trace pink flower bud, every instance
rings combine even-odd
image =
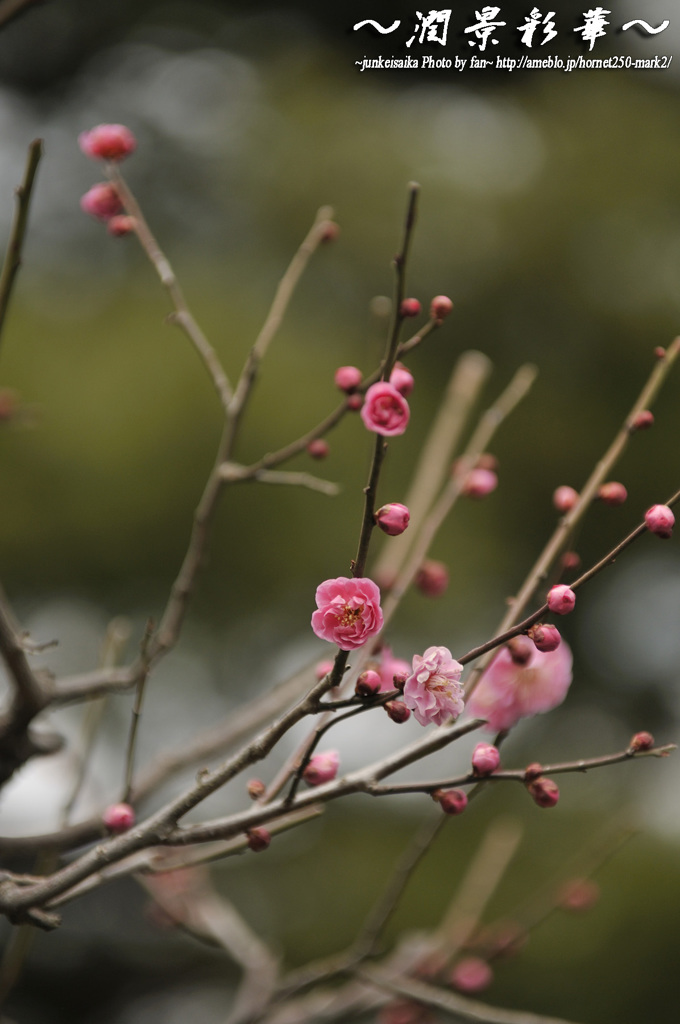
[[[431,560],[426,560],[418,571],[414,581],[417,588],[425,595],[431,597],[437,597],[442,595],[447,590],[449,579],[448,569],[443,562]]]
[[[136,149],[136,140],[133,134],[126,126],[118,124],[102,124],[88,131],[82,132],[78,137],[78,142],[82,152],[87,156],[96,159],[111,161],[119,161],[130,155]]]
[[[15,391],[3,387],[0,391],[0,422],[6,422],[11,420],[16,414],[19,407],[19,397]]]
[[[631,431],[650,429],[654,422],[654,414],[649,410],[642,410],[636,414],[631,424]]]
[[[372,385],[368,388],[360,414],[365,426],[371,431],[387,437],[402,435],[405,431],[409,422],[410,412],[408,403],[401,393],[389,383],[383,381]]]
[[[606,504],[613,507],[623,504],[627,498],[627,491],[624,485],[619,482],[612,481],[601,485],[598,492],[598,497]]]
[[[389,383],[399,391],[404,397],[408,397],[414,389],[414,378],[408,369],[398,362],[394,366],[389,379]]]
[[[341,390],[349,394],[356,390],[362,381],[362,373],[357,367],[351,366],[341,366],[335,371],[334,379],[336,386]]]
[[[409,999],[394,999],[382,1006],[378,1012],[377,1019],[377,1024],[431,1024],[432,1015],[428,1007]]]
[[[598,885],[590,879],[584,878],[577,878],[566,882],[561,888],[558,898],[558,905],[564,909],[574,911],[585,911],[591,908],[598,902],[600,895],[600,890]]]
[[[253,800],[257,800],[265,793],[266,789],[264,782],[256,777],[247,782],[247,790],[249,797]]]
[[[666,355],[666,349],[661,346],[657,346],[654,350],[654,356],[659,360],[665,359]]]
[[[123,833],[130,829],[135,823],[135,813],[132,807],[126,803],[118,803],[108,807],[104,813],[103,818],[104,825],[113,833]]]
[[[537,623],[529,629],[528,636],[533,642],[538,650],[542,652],[550,652],[555,650],[561,643],[561,637],[557,627],[551,624],[545,624]]]
[[[115,237],[122,237],[133,232],[136,227],[136,219],[131,216],[123,214],[119,214],[112,217],[108,220],[107,229],[108,233]]]
[[[312,458],[320,460],[326,458],[330,451],[330,448],[327,442],[321,438],[317,438],[308,443],[306,451]]]
[[[315,675],[317,680],[320,681],[331,672],[334,666],[334,662],[331,660],[322,660],[315,665]]]
[[[340,232],[340,227],[335,221],[328,221],[324,223],[321,236],[321,242],[328,243],[336,240]]]
[[[570,613],[575,606],[576,596],[573,590],[569,587],[563,584],[559,584],[552,587],[547,596],[547,601],[548,607],[552,612],[562,615]]]
[[[103,182],[95,185],[80,198],[80,207],[86,213],[98,219],[106,221],[121,212],[123,208],[118,192],[113,184],[107,182]]]
[[[397,724],[402,724],[410,718],[411,714],[411,710],[402,701],[394,700],[386,703],[384,706],[389,718]]]
[[[478,467],[471,470],[467,475],[464,481],[460,492],[466,496],[479,499],[484,497],[497,488],[498,480],[496,473],[488,469]]]
[[[529,782],[540,777],[543,773],[543,767],[540,763],[534,762],[526,767],[524,774],[524,781]]]
[[[581,559],[577,552],[571,551],[566,551],[561,557],[561,565],[564,570],[569,571],[578,568],[581,563]]]
[[[375,512],[374,519],[379,528],[389,536],[396,536],[402,534],[409,525],[410,517],[409,509],[405,505],[398,503],[390,503],[383,506]]]
[[[486,743],[482,742],[477,744],[473,751],[472,758],[472,766],[476,775],[485,776],[492,774],[498,767],[500,763],[500,753],[496,747]]]
[[[649,531],[663,539],[670,539],[675,520],[673,512],[668,506],[659,504],[651,507],[645,514],[645,522]]]
[[[535,803],[540,807],[545,808],[549,808],[555,806],[559,799],[559,790],[557,785],[551,780],[542,776],[529,783],[527,789]]]
[[[655,743],[654,738],[648,731],[642,731],[635,734],[632,738],[630,744],[629,749],[636,752],[649,750],[653,748]]]
[[[575,489],[567,485],[562,485],[555,490],[553,494],[553,504],[557,511],[563,514],[567,513],[575,506],[579,499],[579,494]]]
[[[256,827],[247,831],[247,846],[254,852],[261,852],[267,849],[271,842],[271,835],[269,831],[262,827]]]
[[[346,406],[349,411],[358,411],[362,408],[364,400],[363,396],[360,394],[350,394],[346,401]]]
[[[430,307],[430,312],[432,319],[442,320],[448,316],[453,311],[453,302],[448,296],[440,295],[433,298]]]
[[[526,665],[531,659],[534,652],[534,643],[526,636],[520,635],[510,639],[506,645],[513,662],[518,665]]]
[[[401,316],[406,318],[418,316],[421,310],[421,304],[416,298],[406,298],[401,303],[399,311]]]
[[[443,790],[436,791],[436,797],[433,793],[444,813],[451,815],[456,815],[462,813],[467,806],[468,800],[466,793],[458,789]]]
[[[311,787],[319,786],[327,782],[331,781],[336,777],[339,765],[339,755],[337,750],[329,750],[312,756],[305,768],[302,774],[303,779]]]
[[[487,962],[479,957],[471,956],[462,959],[456,964],[450,975],[450,983],[461,992],[472,993],[479,992],[487,988],[493,979],[493,971]]]
[[[355,692],[359,697],[372,697],[381,691],[383,681],[381,676],[376,670],[368,669],[361,673],[356,681]]]

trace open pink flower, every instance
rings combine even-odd
[[[487,728],[493,731],[509,729],[522,718],[549,711],[563,702],[572,679],[572,654],[567,644],[563,640],[556,649],[548,652],[534,651],[528,661],[521,665],[514,662],[508,649],[504,647],[500,650],[482,676],[480,682],[466,704],[469,713],[475,717],[487,719]]]
[[[312,616],[312,628],[317,636],[335,644],[343,650],[347,651],[360,647],[371,637],[379,632],[383,624],[383,616],[380,604],[380,591],[376,584],[368,578],[352,578],[341,577],[325,581],[316,589],[316,601],[318,609]]]
[[[409,420],[410,414],[408,403],[401,393],[391,384],[383,381],[372,385],[366,392],[363,406],[360,414],[367,429],[384,436],[396,436],[405,432]]]
[[[463,711],[463,689],[459,681],[463,668],[452,656],[450,651],[445,647],[431,646],[421,655],[413,655],[413,671],[404,685],[403,697],[405,704],[412,710],[417,721],[423,726],[431,722],[440,726],[451,717],[456,718]]]

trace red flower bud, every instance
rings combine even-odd
[[[655,743],[654,738],[648,731],[642,731],[635,734],[632,738],[630,744],[629,749],[637,752],[649,750],[653,748]]]
[[[550,779],[541,776],[528,784],[527,789],[535,803],[540,807],[545,808],[549,808],[555,806],[559,799],[559,790],[557,785]]]
[[[390,503],[383,506],[375,512],[374,519],[379,528],[389,536],[397,536],[404,532],[409,525],[410,517],[409,509],[405,505],[398,503]]]
[[[627,491],[624,485],[619,482],[612,481],[601,485],[598,492],[598,497],[609,506],[617,506],[623,504],[627,498]]]
[[[358,411],[362,408],[364,400],[362,394],[349,394],[346,403],[347,410],[354,411]]]
[[[391,720],[398,724],[402,724],[410,718],[411,714],[411,710],[402,701],[396,700],[387,702],[384,706],[386,711]]]
[[[114,833],[122,833],[130,829],[135,823],[135,813],[133,809],[129,804],[123,802],[109,806],[106,810],[103,816],[103,821],[108,830]]]
[[[269,831],[262,827],[257,827],[247,831],[247,846],[254,852],[261,852],[267,849],[271,842],[271,835]]]
[[[432,319],[441,320],[448,316],[453,311],[453,302],[448,296],[440,295],[433,298],[430,307],[430,312]]]
[[[400,309],[400,315],[406,318],[418,316],[421,310],[421,304],[416,298],[406,298],[401,302]]]
[[[537,623],[528,630],[528,636],[533,642],[538,650],[545,653],[555,650],[561,644],[561,637],[557,627],[551,624],[545,624]]]
[[[467,806],[468,800],[466,793],[460,789],[439,790],[433,795],[440,805],[444,813],[451,815],[456,815],[462,813]]]
[[[442,595],[446,590],[448,586],[449,578],[448,570],[444,563],[432,560],[426,560],[421,567],[416,575],[414,582],[417,588],[425,595],[431,597],[437,597]]]
[[[476,775],[481,776],[486,776],[491,774],[499,767],[500,761],[500,753],[496,747],[487,743],[481,742],[475,746],[472,756],[472,766]]]
[[[374,670],[368,669],[361,673],[356,681],[355,690],[357,696],[366,698],[375,696],[380,691],[382,684],[382,679],[379,673]]]
[[[320,460],[326,458],[330,451],[330,448],[327,442],[321,438],[317,438],[308,443],[306,451],[312,458]]]
[[[659,504],[651,507],[645,514],[645,522],[649,531],[663,539],[670,539],[675,520],[673,512],[668,506]]]
[[[555,490],[553,494],[553,504],[557,511],[563,514],[567,513],[575,506],[579,499],[579,494],[575,489],[567,485],[562,485]]]
[[[573,590],[564,584],[559,584],[552,587],[547,596],[547,602],[549,610],[557,614],[563,615],[571,612],[575,606],[576,596]]]
[[[248,781],[247,786],[247,790],[249,797],[253,800],[257,800],[265,793],[266,789],[264,782],[257,778],[255,778]]]
[[[631,424],[631,431],[642,430],[649,429],[654,423],[654,414],[649,410],[642,410],[636,414]]]

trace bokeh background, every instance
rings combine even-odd
[[[381,499],[402,500],[445,380],[462,350],[481,349],[495,364],[485,397],[490,402],[521,363],[533,362],[541,371],[532,392],[496,438],[501,486],[485,503],[459,507],[431,553],[451,566],[451,587],[438,603],[409,594],[393,629],[392,646],[402,658],[434,642],[460,653],[486,637],[555,523],[550,494],[562,482],[579,488],[625,416],[653,363],[653,350],[675,336],[680,310],[680,65],[657,71],[358,72],[354,62],[368,55],[402,53],[404,38],[351,31],[361,18],[414,21],[409,5],[376,3],[319,11],[319,5],[51,1],[28,9],[0,31],[0,223],[6,236],[29,141],[45,139],[22,271],[2,342],[0,384],[17,396],[18,411],[0,426],[3,486],[0,544],[3,584],[35,640],[60,639],[45,661],[61,674],[96,665],[107,624],[115,615],[129,618],[132,653],[147,617],[159,613],[183,552],[191,517],[218,442],[221,412],[205,373],[182,336],[164,323],[167,300],[133,239],[115,240],[79,211],[78,200],[99,174],[77,149],[77,133],[104,120],[129,124],[140,143],[125,172],[177,272],[198,320],[235,376],[264,318],[278,279],[321,204],[333,205],[342,234],[314,258],[263,369],[237,457],[250,460],[305,431],[336,403],[333,369],[348,362],[369,371],[379,357],[386,327],[376,298],[392,292],[390,261],[399,241],[408,181],[423,188],[407,291],[423,300],[449,293],[457,306],[448,323],[409,361],[417,380],[410,431],[391,448]],[[671,758],[564,780],[561,805],[546,815],[519,793],[494,793],[451,828],[410,890],[396,924],[417,929],[438,920],[493,813],[508,808],[526,830],[519,854],[490,914],[508,914],[534,886],[548,884],[603,825],[614,834],[623,822],[641,829],[598,873],[603,898],[587,917],[551,916],[517,959],[499,967],[488,1000],[593,1024],[661,1019],[677,1006],[679,771]],[[335,500],[299,489],[242,488],[221,506],[206,569],[180,647],[155,675],[146,700],[141,758],[175,745],[326,649],[308,630],[317,582],[346,572],[356,541],[370,445],[357,418],[330,436],[331,454],[321,466],[295,462],[343,485]],[[576,657],[575,683],[565,708],[520,730],[508,745],[508,763],[586,756],[621,749],[637,728],[673,742],[680,712],[680,555],[677,544],[646,537],[579,596],[579,612],[563,625]],[[69,907],[61,931],[37,939],[5,1010],[19,1024],[148,1024],[184,1020],[207,1024],[223,1020],[236,974],[224,958],[153,922],[140,891],[129,881]],[[236,858],[217,871],[219,885],[291,965],[344,946],[410,833],[432,808],[415,799],[383,806],[337,806],[306,830],[284,836],[263,859]],[[678,486],[679,382],[676,370],[657,402],[655,429],[635,437],[616,473],[630,493],[622,508],[595,506],[577,541],[585,564],[596,559]],[[592,55],[680,55],[680,25],[671,4],[614,0],[609,31]],[[2,797],[3,834],[50,829],[73,765],[63,759],[26,768]],[[126,696],[111,700],[82,814],[115,794],[131,705]],[[573,33],[582,9],[573,1],[552,4],[561,30],[552,54],[588,55]],[[360,729],[337,739],[348,766],[395,734]],[[471,2],[452,17],[447,55],[466,52],[462,29],[475,15]],[[636,16],[671,26],[654,38],[615,31]],[[52,725],[77,739],[82,711],[54,716]],[[519,26],[531,4],[504,3],[502,17]]]

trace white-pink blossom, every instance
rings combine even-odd
[[[413,670],[404,686],[403,699],[421,725],[432,723],[440,726],[451,717],[456,718],[463,711],[463,689],[460,682],[463,667],[452,656],[450,651],[445,647],[431,646],[421,655],[414,655],[412,664]]]

